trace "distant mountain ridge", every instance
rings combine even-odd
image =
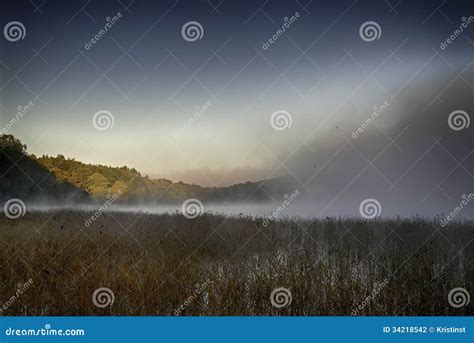
[[[0,181],[0,197],[14,194],[18,197],[49,198],[55,201],[62,201],[69,196],[72,200],[81,202],[104,201],[112,197],[118,203],[126,204],[159,203],[174,203],[181,202],[189,198],[196,198],[204,202],[213,202],[220,203],[246,201],[263,202],[282,198],[284,194],[294,191],[289,179],[285,177],[275,178],[258,182],[245,182],[226,187],[203,187],[198,185],[179,182],[175,183],[166,179],[151,179],[147,176],[142,176],[136,169],[127,167],[116,167],[88,164],[60,155],[54,157],[45,155],[41,157],[27,154],[25,145],[11,135],[1,135],[0,141],[1,146],[9,146],[8,150],[2,150],[1,171],[12,167],[12,162],[8,163],[10,155],[15,155],[28,164],[30,173],[38,176],[38,184],[42,178],[49,180],[47,190],[35,189],[35,180],[28,180],[28,175],[23,175],[20,170],[16,170],[14,179],[10,176],[9,182]],[[23,189],[28,184],[29,189]]]

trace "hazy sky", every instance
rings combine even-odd
[[[447,103],[441,96],[457,83],[472,93],[473,28],[469,27],[442,51],[439,46],[461,25],[462,18],[474,14],[472,1],[460,1],[448,3],[422,1],[327,1],[130,1],[128,5],[117,1],[49,1],[35,5],[25,0],[3,5],[0,14],[2,27],[12,21],[20,21],[27,31],[24,39],[13,42],[1,39],[0,74],[1,126],[5,127],[15,116],[18,108],[32,101],[33,105],[9,131],[26,143],[31,154],[62,154],[85,162],[118,166],[127,165],[153,177],[164,177],[207,185],[220,185],[290,174],[304,183],[331,157],[372,114],[374,107],[389,103],[388,116],[380,116],[378,125],[394,130],[389,134],[395,136],[402,120],[406,119],[407,97],[416,93],[418,113],[430,113],[435,107]],[[182,37],[182,26],[189,21],[196,21],[203,27],[201,40],[188,41]],[[287,111],[291,117],[291,128],[275,131],[270,122],[274,111]],[[113,115],[114,125],[106,130],[95,129],[92,118],[99,111],[108,111]],[[367,21],[376,22],[380,28],[378,40],[362,39],[359,29]],[[399,169],[391,165],[390,182],[397,180],[419,156],[414,152]],[[89,48],[84,47],[119,11],[122,16]],[[472,105],[472,99],[467,103],[451,104],[438,113],[444,126],[449,112]],[[386,145],[377,141],[361,145],[360,149],[373,157]],[[266,50],[262,46],[297,12],[298,16]],[[361,135],[368,140],[380,131],[372,125]],[[356,158],[364,166],[368,163],[352,148],[347,154]],[[433,134],[413,125],[419,133],[429,140]],[[193,118],[197,106],[211,105]],[[345,170],[347,165],[343,160],[334,170]],[[419,147],[422,155],[425,145]]]

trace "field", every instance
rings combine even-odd
[[[158,215],[140,213],[104,212],[88,228],[84,224],[93,212],[64,211],[30,212],[17,219],[0,218],[0,315],[174,315],[248,316],[261,315],[474,315],[473,303],[457,308],[449,305],[448,294],[455,286],[474,291],[474,227],[472,222],[459,222],[440,228],[439,219],[399,218],[381,220],[333,219],[308,220],[288,218],[263,226],[263,220],[244,216],[227,217],[215,214],[206,214],[194,219],[187,219],[178,213]],[[288,289],[271,298],[272,291],[281,287]],[[111,290],[100,294],[102,286]]]

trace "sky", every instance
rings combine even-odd
[[[17,1],[2,5],[0,16],[2,27],[15,20],[24,25],[24,38],[14,41],[2,38],[0,45],[0,125],[5,129],[17,113],[18,107],[33,104],[7,131],[27,143],[29,153],[67,156],[88,163],[135,167],[144,175],[210,186],[218,186],[288,175],[316,198],[321,192],[336,195],[344,191],[352,178],[368,166],[366,181],[358,183],[361,190],[383,189],[392,191],[404,185],[407,192],[415,191],[420,179],[428,180],[424,196],[434,188],[440,194],[439,180],[450,184],[447,167],[454,163],[464,174],[451,181],[461,186],[442,189],[452,200],[467,192],[472,178],[472,127],[457,132],[446,125],[449,113],[459,110],[472,113],[474,23],[469,25],[447,45],[440,47],[474,12],[472,2],[412,1],[162,1],[47,1],[41,2]],[[352,134],[386,102],[389,106],[354,139]],[[443,138],[451,157],[437,144],[427,153],[434,136]],[[188,23],[198,29],[197,37],[182,32]],[[427,170],[416,175],[419,157]],[[375,163],[368,163],[390,144]],[[100,34],[106,23],[112,23],[106,33]],[[398,143],[392,140],[405,128]],[[272,114],[283,121],[272,122]],[[282,34],[276,32],[289,22]],[[375,30],[375,36],[370,35],[371,25]],[[367,23],[369,31],[361,30]],[[462,165],[456,164],[467,156]]]

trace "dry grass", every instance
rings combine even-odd
[[[182,315],[348,315],[386,278],[390,282],[360,311],[359,315],[473,315],[473,304],[457,309],[450,307],[446,296],[452,287],[463,287],[474,293],[474,231],[472,222],[456,223],[442,230],[435,222],[418,219],[401,219],[368,221],[349,219],[329,219],[313,221],[286,219],[263,228],[261,219],[246,217],[228,217],[207,214],[191,221],[180,215],[158,215],[131,213],[105,213],[89,228],[84,227],[84,221],[93,214],[75,210],[45,213],[28,212],[23,218],[13,220],[0,217],[0,306],[14,295],[19,284],[32,278],[33,284],[2,314],[7,315],[173,315],[176,309],[186,302]],[[92,293],[99,287],[110,287],[116,296],[112,306],[102,309],[92,305]],[[280,309],[272,307],[269,297],[275,287],[285,287],[291,290],[293,300],[290,306]],[[209,286],[201,286],[208,279],[212,282]]]

